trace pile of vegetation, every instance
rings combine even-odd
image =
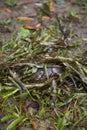
[[[39,125],[38,120],[44,120],[48,119],[52,125],[47,128],[51,129],[61,130],[68,129],[73,130],[78,129],[85,130],[87,121],[87,93],[86,95],[87,89],[87,51],[81,53],[77,55],[67,56],[68,52],[75,48],[79,48],[79,43],[76,41],[71,44],[67,44],[67,39],[73,37],[73,33],[71,30],[67,31],[67,28],[64,28],[63,23],[63,18],[56,15],[52,14],[53,16],[48,24],[42,21],[47,17],[42,17],[44,11],[41,15],[38,14],[40,23],[37,27],[25,29],[26,28],[22,27],[20,32],[15,40],[13,37],[10,41],[4,43],[2,47],[2,58],[0,61],[0,108],[4,116],[1,117],[1,122],[6,130],[10,130],[30,126],[35,130],[39,129]],[[43,9],[40,8],[39,12]],[[46,4],[45,7],[49,7]],[[47,15],[49,15],[49,11],[48,13]]]

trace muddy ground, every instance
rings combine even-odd
[[[0,0],[0,50],[1,48],[3,43],[8,41],[12,39],[12,38],[17,36],[19,32],[21,27],[25,25],[34,26],[35,26],[39,23],[37,19],[37,14],[35,8],[38,8],[38,5],[40,5],[46,1],[48,0],[19,0],[17,1],[17,5],[14,7],[10,6],[5,2],[9,0]],[[73,32],[74,36],[71,38],[68,37],[67,40],[68,44],[72,44],[73,42],[78,41],[80,46],[79,47],[78,49],[72,49],[72,53],[71,51],[66,55],[71,56],[69,55],[73,56],[73,53],[78,53],[83,51],[84,53],[84,50],[87,50],[87,13],[86,11],[81,8],[83,7],[78,6],[71,2],[67,1],[62,4],[55,4],[55,8],[56,12],[59,16],[65,16],[63,15],[69,16],[71,10],[73,10],[77,13],[75,14],[79,17],[76,19],[71,19],[73,20],[72,27]],[[44,121],[43,119],[39,121],[40,120],[36,119],[36,122],[41,125],[39,125],[39,130],[53,130],[53,124],[51,127],[50,121],[48,119]],[[35,19],[34,21],[22,21],[22,22],[17,19],[19,17],[26,17],[31,17]],[[68,27],[69,19],[64,19],[64,25],[67,29]],[[33,128],[31,127],[29,128],[21,127],[20,130],[33,130]],[[1,130],[3,129],[1,128],[0,129]],[[3,128],[3,123],[2,126]],[[0,128],[1,126],[0,124]],[[86,44],[83,44],[84,43]],[[1,116],[2,118],[2,115]]]
[[[2,1],[0,1],[0,40],[2,44],[5,41],[7,41],[11,39],[12,38],[12,34],[15,33],[17,36],[17,34],[20,30],[20,27],[24,25],[30,25],[34,26],[38,24],[37,18],[37,14],[35,8],[38,8],[38,4],[40,6],[42,6],[40,5],[46,1],[48,0],[42,1],[44,0],[18,0],[17,5],[18,6],[12,7],[7,5],[9,4],[6,4],[6,0]],[[74,32],[74,36],[75,35],[77,36],[73,39],[79,41],[80,41],[81,44],[83,39],[87,38],[87,16],[86,11],[83,10],[82,7],[78,6],[75,5],[70,2],[67,1],[62,4],[55,4],[55,8],[58,15],[61,16],[65,15],[69,15],[71,10],[73,10],[77,13],[75,14],[80,18],[76,20],[73,20],[73,23],[72,28]],[[33,21],[29,21],[21,22],[22,23],[20,24],[20,21],[17,20],[18,17],[31,17],[36,19]],[[66,26],[69,21],[65,20],[64,23],[66,24],[63,26]],[[71,38],[69,42],[72,42],[72,40]],[[85,49],[85,47],[82,48]],[[83,46],[82,44],[81,46]]]

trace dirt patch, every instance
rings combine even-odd
[[[37,7],[38,9],[37,5],[41,6],[43,2],[44,1],[38,1],[40,0],[34,1],[21,0],[23,1],[18,0],[17,5],[15,7],[7,5],[5,0],[3,3],[1,0],[0,5],[0,24],[0,38],[2,43],[6,41],[7,41],[11,40],[12,36],[16,37],[18,33],[19,32],[21,27],[24,25],[34,26],[38,24],[39,23],[37,19],[37,14],[35,8]],[[78,18],[77,22],[76,20],[72,22],[72,26],[73,32],[75,36],[75,38],[70,38],[68,42],[69,43],[74,43],[72,42],[76,41],[80,42],[80,49],[84,51],[87,47],[87,45],[83,45],[82,41],[86,38],[87,38],[87,24],[85,24],[87,20],[86,16],[86,12],[83,10],[82,10],[80,6],[73,5],[71,2],[64,2],[64,4],[55,4],[56,14],[57,12],[58,16],[62,16],[61,17],[65,16],[66,17],[70,16],[71,13],[75,12]],[[20,17],[30,17],[34,18],[34,21],[26,21],[20,22],[17,18]],[[67,18],[65,22],[64,20],[64,28],[65,26],[67,30],[67,26],[71,26],[69,24],[70,21],[67,21]],[[77,52],[77,50],[72,50],[75,52]],[[84,18],[84,22],[83,20]],[[65,18],[64,19],[65,21]]]

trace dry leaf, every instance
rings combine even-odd
[[[50,20],[50,17],[46,16],[44,16],[43,15],[42,20]]]
[[[4,60],[3,59],[2,52],[0,52],[0,61]]]
[[[29,17],[19,17],[16,19],[23,21],[34,21],[34,19]]]
[[[9,13],[13,12],[12,11],[12,10],[8,8],[4,8],[3,10]]]
[[[29,118],[30,122],[31,123],[34,130],[38,130],[38,126],[36,122],[35,122],[31,116],[27,117]]]
[[[56,52],[52,52],[50,55],[50,56],[55,57],[56,56]]]
[[[50,0],[49,4],[49,8],[52,13],[54,10],[54,1],[52,0]]]
[[[41,29],[41,24],[40,23],[38,24],[33,26],[31,25],[26,25],[22,26],[26,29],[30,29],[33,30],[34,29],[38,30]]]
[[[26,29],[36,29],[36,27],[35,26],[27,25],[22,26]]]
[[[37,122],[36,124],[33,120],[31,123],[33,127],[34,130],[38,130],[37,127],[38,129]]]
[[[41,29],[41,24],[40,23],[36,25],[36,29],[38,30]]]

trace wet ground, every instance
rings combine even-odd
[[[8,0],[0,0],[0,49],[3,43],[12,39],[12,37],[16,37],[17,36],[19,32],[21,27],[24,26],[35,26],[39,23],[37,19],[37,14],[35,8],[39,8],[37,7],[40,6],[46,1],[40,0],[18,0],[15,7],[15,3],[14,5],[9,5]],[[68,52],[67,56],[73,55],[73,53],[78,53],[83,51],[84,53],[84,50],[87,50],[87,11],[83,10],[82,7],[78,6],[71,2],[67,1],[62,4],[55,4],[55,8],[56,12],[60,18],[61,17],[62,17],[63,23],[63,25],[66,29],[71,30],[72,27],[73,34],[72,38],[68,36],[66,40],[68,44],[72,44],[74,42],[79,42],[79,46],[80,45],[78,49],[72,49],[72,51]],[[43,120],[43,119],[39,121],[38,119],[35,119],[35,123],[36,121],[38,125],[39,123],[39,130],[54,130],[53,124],[51,127],[50,121],[47,119],[48,120]],[[33,20],[27,20],[21,21],[20,22],[19,17],[30,17],[35,19]],[[20,127],[19,130],[33,130],[33,128],[31,126],[30,128],[24,127]],[[72,20],[72,25],[69,24],[70,20]],[[69,15],[73,13],[77,13],[75,14],[72,15],[74,16]],[[2,126],[3,128],[3,123]],[[1,124],[0,126],[1,128]],[[2,128],[0,129],[2,130]],[[1,116],[2,118],[2,115]]]
[[[3,1],[5,2],[1,1],[0,2],[0,46],[6,41],[8,41],[12,39],[12,37],[16,37],[17,36],[19,31],[22,26],[35,26],[39,23],[37,19],[37,14],[35,8],[38,8],[38,6],[42,6],[42,2],[43,3],[46,1],[36,0],[35,1],[29,0],[19,0],[12,5],[9,4],[8,0]],[[71,38],[68,37],[67,39],[67,43],[78,42],[80,43],[80,49],[72,49],[72,51],[76,53],[80,51],[82,51],[86,50],[87,46],[86,44],[82,44],[85,43],[82,41],[86,41],[87,43],[87,16],[86,11],[85,11],[81,8],[83,7],[77,6],[72,2],[68,2],[68,1],[61,4],[55,4],[55,12],[56,12],[58,16],[65,17],[67,17],[63,19],[64,28],[65,26],[66,30],[72,30],[74,36]],[[20,17],[30,17],[35,19],[33,20],[26,20],[22,21],[17,19]],[[71,22],[69,21],[72,21],[72,25],[68,24]],[[70,16],[71,13],[74,16]],[[73,54],[71,53],[73,52],[69,52],[72,54],[68,54],[71,55]]]
[[[3,1],[5,2],[1,1],[0,2],[0,37],[1,41],[5,41],[6,39],[6,41],[10,39],[12,35],[13,32],[14,34],[16,31],[16,35],[19,30],[20,30],[20,26],[24,25],[30,25],[34,26],[38,23],[37,18],[37,14],[35,8],[38,8],[38,6],[42,6],[40,5],[46,1],[40,0],[18,0],[16,4],[18,5],[14,6],[16,5],[12,6],[12,5],[10,6],[7,2],[6,4],[6,0]],[[82,10],[83,9],[79,6],[77,6],[73,4],[70,2],[65,2],[62,4],[55,4],[56,11],[59,16],[65,16],[63,15],[67,16],[71,13],[72,13],[76,12],[76,16],[78,16],[78,19],[72,18],[71,19],[73,22],[73,27],[72,25],[74,33],[77,37],[79,41],[81,41],[85,39],[83,38],[87,38],[87,16],[86,11]],[[18,17],[30,17],[34,18],[34,21],[28,20],[23,21],[22,24],[18,19]],[[70,21],[66,19],[64,22],[66,24],[68,24],[66,23]],[[19,24],[21,23],[21,25]]]

